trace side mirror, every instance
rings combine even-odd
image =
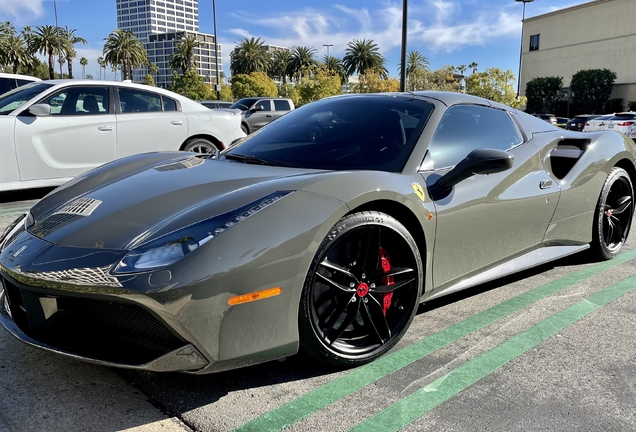
[[[51,114],[51,109],[50,105],[46,104],[35,104],[31,106],[30,106],[28,110],[32,114],[39,117],[40,116],[50,116]]]
[[[251,110],[252,112],[263,111],[264,109],[262,105],[258,105],[254,107]]]
[[[482,148],[476,149],[469,153],[466,158],[459,162],[453,169],[443,176],[436,182],[436,186],[442,189],[449,189],[464,180],[476,174],[491,174],[501,172],[509,169],[513,166],[514,156],[506,151],[495,149]]]

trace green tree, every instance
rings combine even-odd
[[[341,59],[331,56],[325,56],[323,59],[323,63],[326,68],[340,77],[341,83],[343,86],[347,81],[347,75]]]
[[[315,59],[316,50],[312,47],[302,46],[294,46],[292,50],[292,55],[293,59],[292,64],[292,75],[298,77],[299,80],[302,80],[303,74],[308,74],[311,68],[315,66],[317,63]]]
[[[100,75],[100,81],[102,78],[102,68],[104,71],[104,79],[106,79],[106,69],[107,63],[102,56],[101,56],[97,58],[97,62],[99,67]]]
[[[67,64],[69,78],[73,80],[73,60],[77,54],[74,48],[75,45],[79,43],[85,44],[87,43],[86,39],[75,35],[76,29],[70,29],[66,26],[65,29],[60,29],[61,45]]]
[[[391,92],[395,92],[399,91],[400,83],[397,79],[385,76],[381,70],[367,69],[364,74],[359,76],[359,82],[353,86],[352,91],[355,93],[370,93]]]
[[[411,77],[415,77],[418,73],[429,70],[429,60],[418,51],[409,51],[406,58],[406,68],[407,86],[407,90],[414,90],[411,81]],[[399,68],[401,74],[401,64]]]
[[[47,63],[43,62],[36,58],[33,58],[33,61],[29,64],[21,64],[18,70],[18,73],[35,77],[39,78],[44,80],[49,79],[49,72]]]
[[[9,67],[12,71],[12,73],[16,73],[21,65],[27,66],[33,63],[34,59],[32,55],[30,54],[25,41],[21,35],[11,34],[0,40],[0,64],[4,67]]]
[[[232,75],[245,74],[249,74],[253,72],[267,72],[270,63],[271,57],[267,51],[263,50],[264,42],[259,38],[249,38],[251,39],[244,38],[239,41],[236,48],[230,55],[230,69]]]
[[[368,69],[380,70],[383,75],[387,73],[385,66],[385,59],[379,52],[379,46],[371,40],[354,40],[349,42],[342,61],[347,75],[350,76],[357,72],[360,75],[365,74]]]
[[[200,42],[195,35],[185,35],[180,41],[175,52],[172,56],[169,63],[170,68],[176,71],[180,71],[184,74],[197,66],[198,62],[194,50],[200,46]]]
[[[527,99],[526,112],[531,113],[553,113],[555,110],[555,105],[562,96],[562,90],[563,78],[559,76],[554,76],[550,77],[538,77],[526,82],[525,95]]]
[[[224,83],[221,83],[221,89],[219,97],[220,97],[220,100],[228,101],[232,101],[233,99],[232,90],[230,86]]]
[[[181,75],[173,74],[170,90],[194,100],[202,100],[213,99],[215,95],[210,86],[204,82],[203,78],[198,74],[196,70],[192,69]]]
[[[233,97],[239,99],[247,97],[274,97],[278,95],[278,90],[274,81],[263,72],[253,72],[248,75],[244,74],[233,75],[231,79]]]
[[[86,57],[81,57],[79,62],[82,67],[82,76],[83,80],[85,77],[86,79],[85,68],[88,64],[88,59],[84,58]]]
[[[109,64],[113,66],[121,66],[124,80],[131,79],[133,68],[148,64],[149,61],[142,41],[135,37],[132,32],[120,29],[116,29],[106,38],[103,50],[104,60]]]
[[[455,68],[451,66],[443,66],[443,67],[433,71],[427,69],[413,72],[409,78],[409,86],[411,91],[422,90],[440,91],[461,92],[461,83],[455,77]]]
[[[293,59],[292,53],[286,50],[280,50],[274,52],[269,69],[268,75],[273,78],[281,78],[283,85],[287,84],[287,77],[293,74]]]
[[[148,73],[148,74],[145,75],[141,83],[149,86],[155,86],[155,82],[152,75]]]
[[[44,25],[42,26],[36,26],[36,29],[31,36],[29,42],[29,49],[32,54],[37,52],[45,56],[48,56],[49,79],[54,79],[55,73],[54,56],[57,54],[59,33],[55,26]]]
[[[525,104],[526,100],[525,96],[518,100],[515,87],[514,88],[515,76],[511,69],[505,72],[498,68],[490,68],[483,72],[476,72],[465,78],[466,84],[466,93],[495,101],[512,107],[517,108]]]
[[[301,97],[297,86],[290,84],[286,84],[279,86],[278,92],[278,96],[285,98],[290,98],[293,102],[296,107],[302,105]]]
[[[341,94],[341,86],[340,77],[335,73],[328,70],[324,67],[313,68],[311,75],[305,75],[297,86],[301,104],[309,103],[324,98]]]
[[[608,69],[595,69],[581,70],[574,74],[570,83],[570,89],[573,94],[573,103],[578,111],[585,112],[593,114],[598,113],[603,113],[613,90],[614,83],[617,77],[616,73]]]

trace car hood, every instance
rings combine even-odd
[[[157,153],[133,156],[113,162],[81,176],[62,186],[36,204],[31,210],[35,223],[28,229],[33,235],[52,243],[65,246],[111,249],[126,249],[134,239],[151,240],[183,227],[233,210],[277,191],[292,190],[300,181],[305,184],[309,177],[326,175],[330,171],[324,171],[254,165],[222,160],[206,159],[192,154],[176,153]]]

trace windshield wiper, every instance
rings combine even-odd
[[[239,161],[244,163],[271,166],[276,166],[293,167],[297,168],[300,166],[283,161],[273,160],[258,158],[254,156],[250,155],[245,155],[233,153],[227,153],[223,155],[226,159]]]

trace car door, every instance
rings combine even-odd
[[[34,116],[26,109],[17,116],[15,128],[15,144],[20,176],[23,181],[40,179],[69,178],[110,161],[116,159],[116,120],[110,104],[109,86],[97,85],[95,86],[71,86],[55,91],[37,102],[51,106],[51,114],[47,116]]]
[[[118,104],[117,121],[117,147],[118,157],[122,157],[145,152],[170,150],[177,151],[188,137],[188,127],[187,116],[179,110],[179,106],[175,100],[157,93],[132,87],[117,87]]]
[[[289,100],[285,99],[275,99],[272,101],[274,105],[273,118],[274,120],[277,119],[286,114],[291,110],[291,108]]]
[[[422,173],[430,192],[434,188],[433,184],[473,150],[480,148],[492,148],[509,151],[514,157],[513,167],[503,172],[485,175],[475,175],[455,185],[448,196],[438,197],[434,200],[437,216],[437,234],[434,248],[433,277],[436,289],[452,284],[539,245],[542,241],[555,210],[560,193],[558,184],[544,168],[538,148],[528,143],[524,144],[522,136],[507,112],[489,107],[470,105],[458,105],[448,109],[441,121],[430,144],[424,165],[432,168]]]
[[[274,120],[274,114],[272,108],[270,99],[258,100],[246,113],[245,118],[250,128],[250,132],[257,130]]]

